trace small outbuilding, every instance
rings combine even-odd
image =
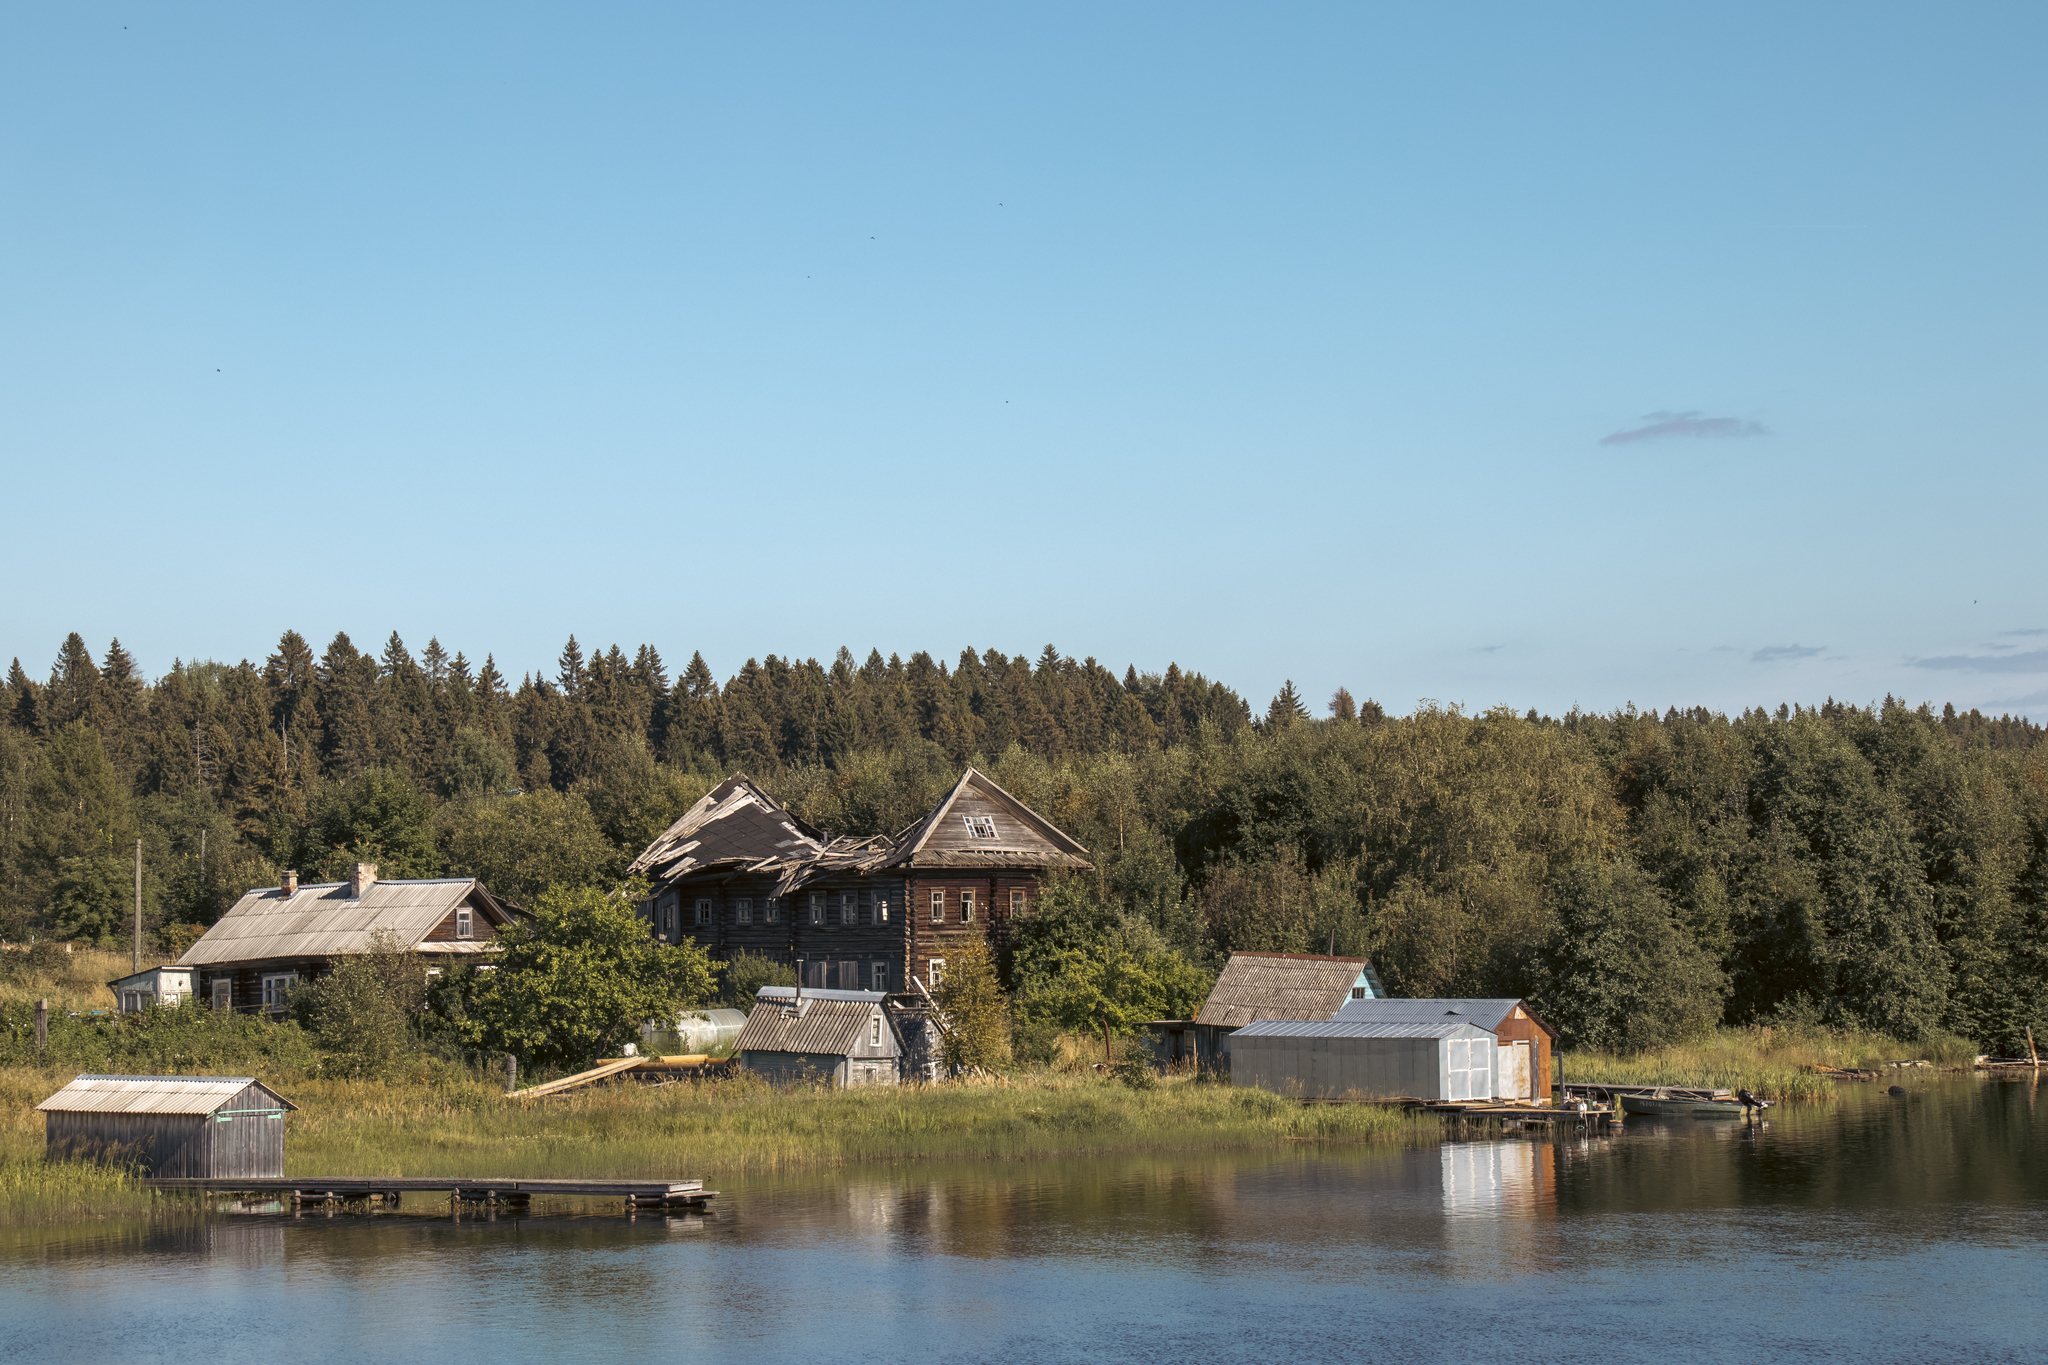
[[[1265,1020],[1329,1020],[1348,1002],[1382,997],[1386,993],[1369,958],[1257,951],[1241,951],[1232,953],[1195,1020],[1158,1020],[1147,1024],[1156,1060],[1166,1064],[1188,1058],[1206,1067],[1228,1065],[1232,1035],[1247,1024]]]
[[[1495,1098],[1495,1035],[1471,1023],[1454,1021],[1377,1023],[1339,1020],[1273,1021],[1248,1024],[1231,1035],[1230,1067],[1233,1085],[1256,1087],[1299,1098],[1398,1097],[1438,1101],[1475,1101]]]
[[[1446,998],[1400,999],[1369,998],[1347,1002],[1334,1016],[1338,1020],[1387,1023],[1408,1022],[1467,1022],[1493,1033],[1498,1041],[1496,1091],[1500,1098],[1546,1105],[1552,1097],[1554,1031],[1521,998]]]
[[[744,1068],[777,1084],[819,1078],[841,1087],[898,1084],[903,1046],[887,1007],[885,993],[785,987],[763,987],[735,1046]]]
[[[155,967],[120,978],[107,983],[119,1003],[119,1011],[123,1014],[139,1013],[152,1004],[174,1009],[192,996],[194,987],[194,968],[174,964]]]
[[[46,1154],[51,1159],[82,1159],[132,1163],[146,1176],[168,1178],[282,1177],[286,1113],[297,1107],[253,1078],[107,1075],[82,1075],[36,1106],[46,1117]]]

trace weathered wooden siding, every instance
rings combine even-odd
[[[899,991],[908,988],[903,976],[905,927],[901,881],[894,877],[850,875],[815,882],[779,899],[773,898],[774,876],[740,876],[680,882],[642,907],[656,937],[668,941],[694,940],[721,961],[745,951],[791,965],[804,962],[804,984],[815,988]],[[697,923],[699,902],[708,902],[709,925]]]
[[[483,911],[471,905],[472,931],[469,940],[461,940],[456,933],[456,911],[452,910],[431,930],[424,936],[423,943],[471,941],[488,942],[496,938],[497,928],[487,920]]]
[[[1017,853],[1041,853],[1053,855],[1052,862],[1064,856],[1064,852],[1029,822],[1021,818],[1011,809],[970,786],[960,793],[945,817],[924,842],[923,851],[935,854],[998,851]],[[971,833],[969,822],[978,818],[993,821],[995,838],[977,838]]]
[[[1009,945],[1014,919],[1029,912],[1039,893],[1037,878],[1008,872],[988,876],[949,869],[916,871],[908,881],[907,898],[915,910],[907,968],[929,987],[933,958],[943,959],[977,938],[999,953]],[[973,916],[966,915],[971,895]],[[933,897],[941,898],[935,909]]]
[[[1528,1042],[1531,1060],[1533,1099],[1540,1103],[1550,1098],[1553,1092],[1551,1043],[1549,1036],[1528,1014],[1526,1009],[1518,1006],[1507,1018],[1502,1020],[1496,1032],[1501,1047],[1506,1050],[1516,1042]]]
[[[46,1153],[53,1159],[107,1160],[136,1163],[147,1175],[170,1178],[282,1177],[285,1124],[284,1116],[235,1111],[275,1109],[275,1103],[260,1087],[246,1087],[212,1114],[46,1113]]]

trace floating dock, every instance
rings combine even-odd
[[[1616,1117],[1612,1105],[1592,1103],[1584,1109],[1486,1101],[1440,1101],[1409,1097],[1376,1098],[1320,1097],[1301,1100],[1305,1107],[1329,1105],[1377,1105],[1402,1108],[1411,1112],[1433,1114],[1448,1122],[1481,1123],[1511,1129],[1604,1131]]]
[[[516,1211],[526,1209],[535,1195],[606,1197],[623,1198],[627,1210],[705,1211],[718,1192],[704,1189],[702,1181],[586,1180],[507,1178],[290,1176],[273,1178],[152,1178],[145,1182],[151,1189],[261,1195],[289,1201],[293,1207],[375,1202],[392,1209],[401,1205],[405,1193],[448,1191],[455,1210],[468,1203]]]
[[[1559,1085],[1560,1093],[1564,1098],[1611,1104],[1621,1096],[1659,1096],[1663,1098],[1730,1101],[1736,1097],[1730,1090],[1715,1088],[1573,1082]]]

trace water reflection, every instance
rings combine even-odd
[[[449,1362],[554,1356],[743,1355],[750,1359],[1163,1359],[1355,1355],[1360,1340],[1401,1341],[1403,1357],[1442,1359],[1529,1352],[1539,1339],[1544,1356],[1568,1360],[1629,1356],[1647,1321],[1685,1337],[1689,1358],[1855,1354],[1875,1361],[1963,1353],[1986,1360],[2038,1356],[2037,1268],[2048,1241],[2048,1167],[2034,1085],[1943,1081],[1895,1101],[1872,1086],[1848,1090],[1838,1105],[1773,1110],[1767,1124],[1631,1121],[1614,1136],[1172,1157],[878,1168],[816,1176],[730,1180],[713,1216],[635,1216],[565,1202],[493,1221],[427,1210],[296,1218],[249,1208],[162,1225],[16,1231],[0,1251],[0,1350],[52,1359],[150,1358],[165,1324],[225,1360],[262,1355],[252,1323],[289,1324],[295,1359],[432,1355]]]

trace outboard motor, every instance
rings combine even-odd
[[[1760,1111],[1771,1107],[1772,1102],[1755,1095],[1747,1089],[1740,1089],[1737,1093],[1737,1097],[1746,1109]]]

